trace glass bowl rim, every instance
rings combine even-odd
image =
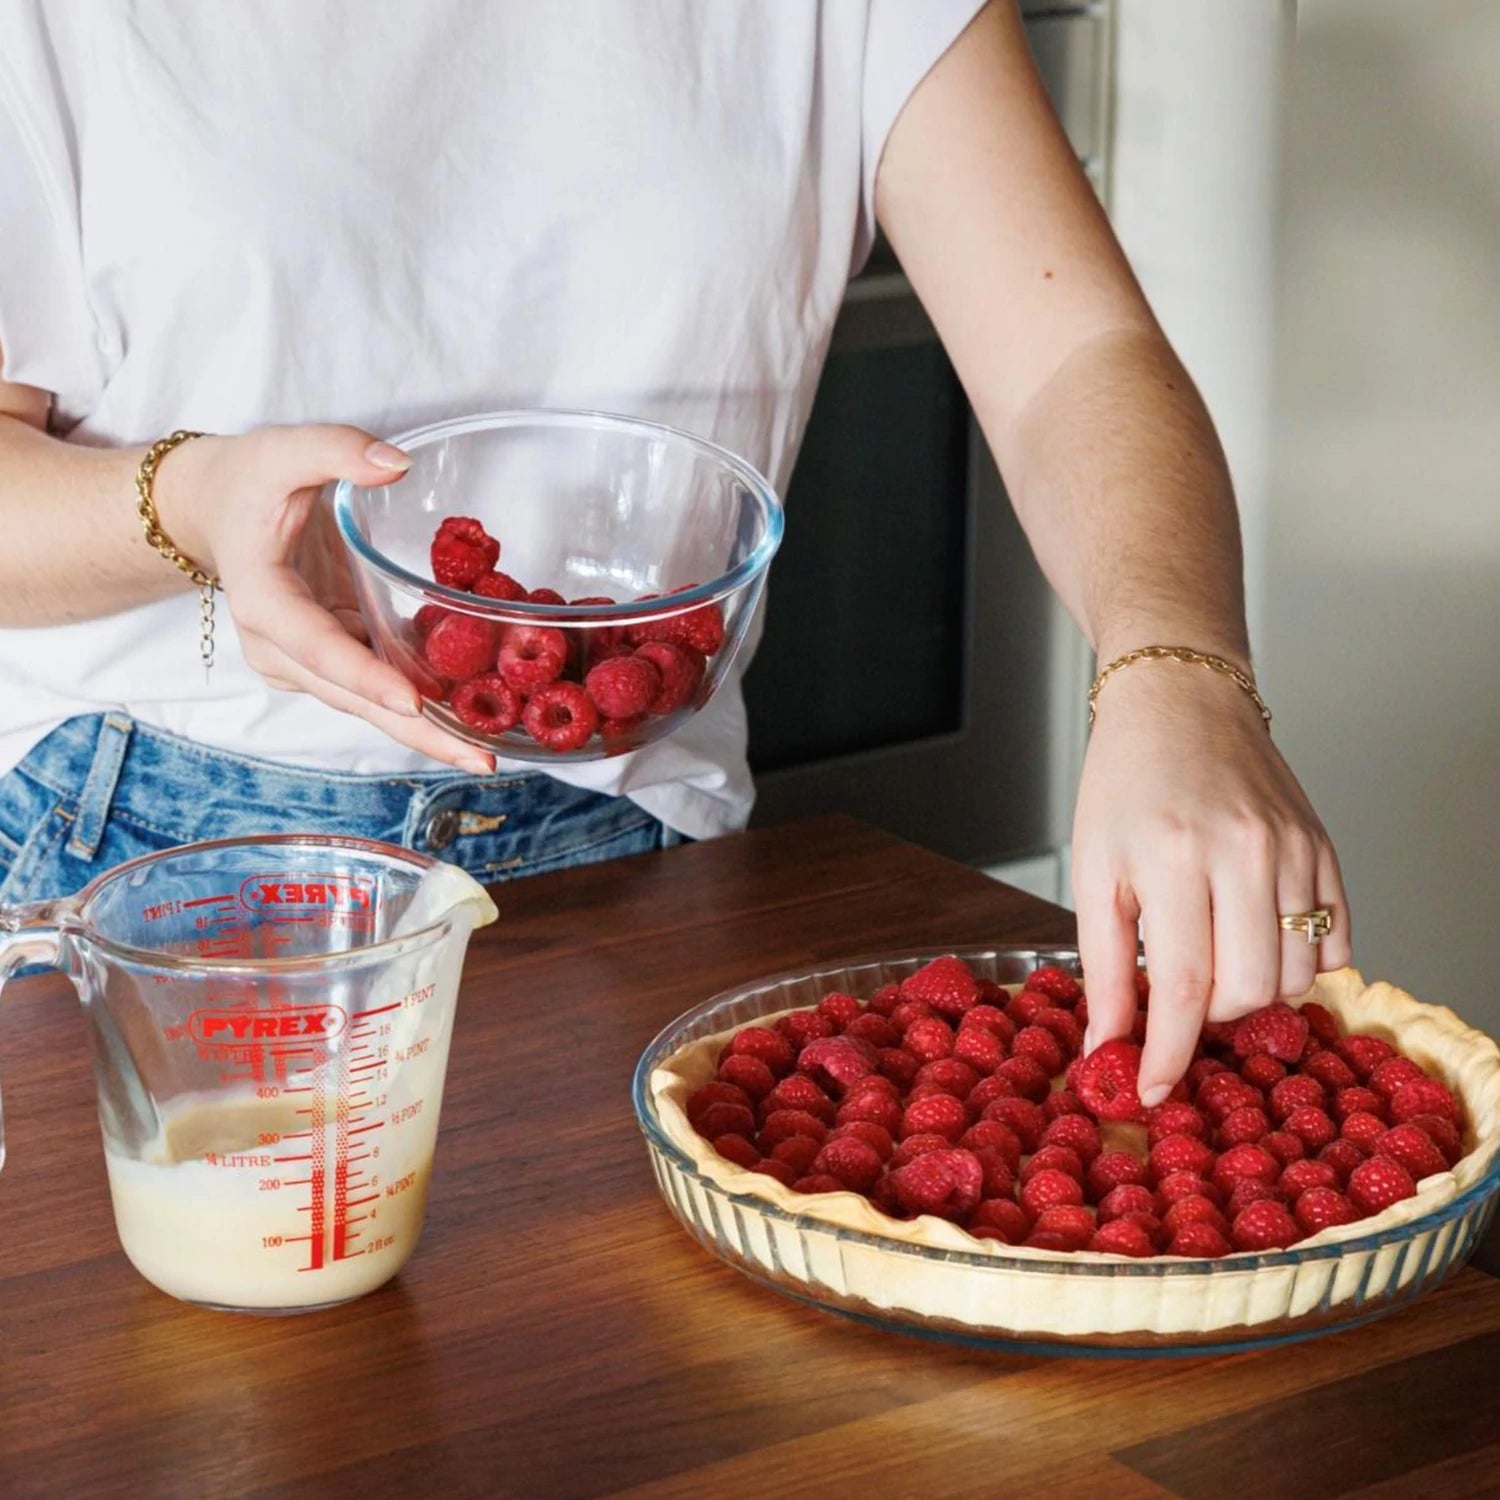
[[[1012,957],[1039,963],[1080,964],[1076,945],[975,945],[865,954],[762,976],[719,992],[679,1016],[658,1032],[639,1057],[632,1079],[632,1102],[638,1126],[652,1148],[708,1192],[718,1194],[745,1210],[788,1225],[801,1234],[811,1230],[888,1253],[982,1269],[1092,1277],[1186,1277],[1292,1267],[1380,1249],[1436,1229],[1466,1215],[1500,1190],[1500,1152],[1481,1178],[1452,1201],[1404,1223],[1361,1236],[1312,1247],[1204,1258],[1161,1257],[1092,1262],[1060,1254],[1045,1260],[985,1251],[967,1252],[920,1245],[831,1223],[810,1213],[791,1213],[765,1197],[729,1190],[699,1171],[692,1159],[667,1136],[657,1116],[649,1089],[650,1074],[668,1052],[680,1046],[680,1033],[717,1010],[760,990],[876,966],[924,962],[943,955],[962,959]]]
[[[694,606],[720,601],[744,589],[764,574],[781,543],[784,529],[784,508],[769,481],[753,466],[720,444],[668,424],[599,410],[559,408],[514,408],[481,413],[431,423],[396,434],[388,440],[409,452],[452,437],[524,426],[581,428],[663,436],[713,459],[732,471],[756,500],[764,522],[764,532],[750,553],[735,567],[713,579],[665,597],[672,601],[666,609],[661,600],[620,602],[612,605],[557,605],[519,601],[489,601],[416,574],[387,558],[361,533],[353,515],[353,491],[361,487],[346,479],[337,481],[332,505],[339,533],[347,548],[386,582],[425,599],[498,619],[544,620],[565,623],[643,622],[672,616]]]

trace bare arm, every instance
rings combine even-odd
[[[918,87],[893,129],[877,180],[877,212],[963,380],[1045,573],[1104,660],[1146,643],[1191,645],[1248,665],[1238,521],[1225,462],[1203,403],[1151,314],[1043,93],[1014,6],[1001,0],[988,6]],[[1131,974],[1140,919],[1160,1005],[1154,1006],[1142,1071],[1142,1093],[1161,1094],[1186,1066],[1203,1017],[1227,1018],[1308,987],[1318,954],[1280,938],[1276,913],[1330,903],[1340,918],[1320,957],[1325,968],[1349,961],[1348,908],[1329,841],[1246,698],[1225,678],[1166,664],[1137,667],[1112,680],[1101,700],[1074,823],[1074,883],[1094,1042],[1128,1031],[1134,1007]]]

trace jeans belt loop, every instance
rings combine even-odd
[[[68,852],[81,859],[92,861],[104,837],[113,800],[134,726],[131,719],[121,714],[110,713],[103,716],[93,760],[80,797],[72,834],[67,845]]]

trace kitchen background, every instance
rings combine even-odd
[[[1500,888],[1500,345],[1500,8],[1486,0],[1103,0],[1085,5],[1026,0],[1029,35],[1062,117],[1162,321],[1201,385],[1227,448],[1243,516],[1251,632],[1261,684],[1276,713],[1276,736],[1335,838],[1355,906],[1357,964],[1500,1032],[1500,991],[1490,977],[1492,907]],[[879,254],[851,290],[788,505],[796,519],[773,581],[765,642],[747,684],[763,821],[839,807],[1066,903],[1070,808],[1084,741],[1083,695],[1092,667],[1085,645],[1042,586],[940,353],[894,262]],[[814,588],[837,625],[816,648],[836,657],[877,640],[911,691],[877,720],[834,701],[807,715],[808,684],[853,676],[819,670],[793,620]],[[846,538],[867,533],[853,563]],[[828,579],[846,581],[829,607]]]

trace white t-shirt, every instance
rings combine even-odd
[[[4,378],[54,391],[56,430],[80,444],[147,443],[179,426],[231,433],[269,422],[344,421],[387,435],[444,417],[509,407],[601,408],[673,423],[739,452],[785,490],[846,281],[871,244],[873,178],[888,131],[910,92],[980,8],[980,0],[314,0],[202,5],[166,0],[7,0],[0,12],[0,342]],[[208,745],[321,768],[382,774],[435,767],[356,719],[268,686],[245,665],[225,610],[210,683],[197,665],[197,598],[186,594],[100,620],[0,633],[0,772],[67,717],[111,708]],[[576,785],[627,795],[674,827],[700,838],[743,825],[752,800],[742,696],[733,679],[681,733],[630,756],[553,772]]]

